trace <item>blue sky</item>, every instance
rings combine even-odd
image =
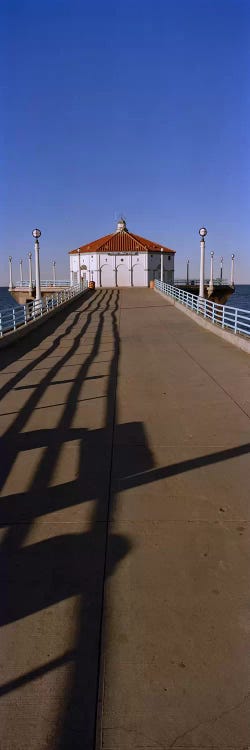
[[[12,253],[17,278],[19,259],[32,249],[32,229],[37,225],[41,230],[41,265],[43,278],[49,277],[53,258],[57,260],[57,277],[68,278],[68,251],[114,230],[118,216],[124,213],[130,230],[176,249],[176,274],[185,276],[186,258],[190,257],[190,276],[199,275],[199,227],[204,224],[208,230],[206,249],[208,271],[210,249],[215,251],[215,271],[219,270],[219,259],[223,254],[225,275],[229,275],[231,252],[236,253],[236,280],[250,284],[249,224],[250,184],[249,146],[250,0],[104,0],[2,0],[0,12],[0,31],[2,81],[1,156],[2,172],[0,206],[0,246],[1,254],[0,285],[8,282],[7,258]]]

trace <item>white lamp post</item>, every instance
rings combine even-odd
[[[189,284],[189,258],[187,261],[187,268],[186,277],[187,287]]]
[[[224,261],[223,257],[221,257],[220,266],[220,278],[221,282],[223,278],[223,259]]]
[[[41,235],[41,231],[37,228],[32,231],[32,236],[34,237],[35,241],[35,270],[36,292],[36,300],[41,300],[41,293],[40,272],[39,247],[39,239]]]
[[[213,290],[213,265],[214,251],[211,251],[210,256],[210,276],[209,287],[209,291],[212,292]]]
[[[54,260],[52,265],[53,267],[53,285],[55,288],[56,284],[56,261]]]
[[[78,270],[79,282],[79,286],[81,283],[81,263],[80,252],[80,248],[78,248]]]
[[[164,260],[163,252],[163,248],[161,248],[161,282],[165,281],[164,280],[164,268],[163,264]]]
[[[19,262],[20,268],[20,283],[22,287],[23,284],[23,271],[22,264],[23,262],[21,258]]]
[[[207,231],[205,227],[201,227],[199,231],[200,239],[201,237],[200,244],[200,278],[199,291],[199,295],[200,297],[204,297],[204,278],[205,256],[205,238],[207,234]]]
[[[32,282],[32,253],[30,252],[28,253],[29,267],[29,289],[31,290],[33,285]]]
[[[12,268],[12,256],[9,256],[9,290],[11,290],[13,289],[13,285]]]
[[[235,256],[236,255],[232,254],[231,259],[231,286],[234,286],[234,264]]]

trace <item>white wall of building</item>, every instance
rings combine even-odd
[[[94,280],[97,287],[135,286],[145,287],[149,285],[150,281],[156,278],[160,279],[161,273],[161,252],[149,253],[151,252],[117,255],[110,253],[105,254],[103,253],[91,253],[80,254],[81,278],[86,279],[87,282]],[[174,254],[169,254],[163,253],[164,281],[172,284],[174,280]],[[76,253],[70,256],[70,274],[71,284],[79,283],[79,258]]]
[[[156,278],[160,280],[161,276],[161,253],[156,252],[152,253],[148,252],[148,277],[150,281]],[[174,283],[174,254],[172,253],[168,255],[167,253],[163,253],[163,281],[167,283]]]

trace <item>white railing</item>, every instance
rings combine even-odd
[[[70,281],[68,280],[57,280],[56,279],[55,284],[53,280],[42,280],[41,283],[41,287],[43,288],[50,287],[70,287]]]
[[[192,310],[199,315],[209,320],[213,323],[218,325],[224,329],[230,329],[236,334],[242,334],[246,336],[250,336],[250,311],[232,307],[213,302],[207,299],[202,298],[163,282],[156,280],[155,285],[156,289],[171,297],[186,307]]]
[[[200,280],[191,278],[187,281],[187,278],[183,279],[175,279],[174,282],[175,285],[190,286],[199,286]],[[213,286],[229,286],[229,283],[227,279],[223,278],[224,279],[216,278],[214,279],[213,280]],[[204,285],[209,287],[210,279],[204,279]]]
[[[87,287],[87,282],[83,282],[70,288],[62,290],[40,300],[34,300],[29,302],[24,305],[19,305],[14,308],[7,308],[0,313],[0,337],[2,337],[6,334],[16,330],[21,326],[24,326],[29,324],[36,319],[45,315],[55,308],[74,297],[82,293]]]
[[[43,280],[40,282],[41,286],[41,288],[54,287],[63,287],[67,288],[70,287],[70,281],[68,280],[56,280],[55,283],[52,279],[50,280]],[[29,282],[27,281],[19,281],[13,285],[13,288],[24,289],[29,289]],[[33,279],[32,284],[32,288],[36,287],[35,286],[35,282]]]

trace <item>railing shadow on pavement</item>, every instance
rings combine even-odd
[[[82,313],[81,308],[83,303],[89,300],[88,306],[84,308],[85,311],[90,308],[92,304],[93,292],[87,289],[82,298],[78,297],[71,302],[70,308],[59,310],[56,316],[46,318],[45,326],[29,331],[29,336],[17,341],[7,349],[3,350],[1,356],[0,371],[13,364],[16,364],[20,359],[28,354],[32,355],[27,364],[25,363],[21,370],[8,373],[13,375],[8,382],[0,390],[0,399],[4,397],[7,393],[10,390],[32,370],[48,356],[54,353],[60,345],[64,338],[69,335],[78,321]],[[70,320],[69,324],[63,333],[56,336],[55,338],[46,350],[39,354],[37,358],[32,354],[34,348],[35,349],[40,346],[46,338],[53,335],[67,319],[67,318],[75,313],[73,320]],[[102,300],[103,295],[99,292],[95,298]]]
[[[117,316],[119,292],[103,292],[93,296],[84,318],[84,322],[69,349],[49,370],[31,394],[2,439],[1,485],[4,485],[20,452],[42,444],[44,451],[28,490],[22,496],[22,505],[18,508],[9,495],[6,508],[3,497],[1,524],[6,527],[1,547],[1,563],[4,586],[4,594],[1,609],[1,625],[20,620],[28,615],[74,596],[82,598],[78,614],[78,642],[69,655],[62,655],[58,663],[71,662],[71,673],[65,689],[65,700],[49,741],[50,747],[73,748],[93,746],[96,714],[104,581],[106,575],[111,575],[119,561],[129,552],[130,542],[125,536],[114,534],[109,537],[110,554],[107,559],[107,524],[109,507],[114,501],[110,496],[110,470],[115,412],[115,385],[119,351]],[[74,429],[72,424],[76,411],[82,385],[87,377],[89,369],[100,349],[106,314],[111,316],[113,349],[109,368],[104,427],[98,430]],[[51,430],[38,430],[26,433],[22,431],[56,374],[77,351],[88,331],[95,313],[99,315],[92,344],[80,365],[65,402],[63,413],[56,427]],[[78,503],[83,504],[91,500],[95,505],[90,530],[63,534],[26,546],[26,540],[36,516],[53,512],[53,508],[74,506]],[[49,485],[63,444],[75,438],[79,440],[79,469],[77,479],[69,487],[59,486],[55,495]],[[100,456],[102,472],[98,472],[95,456]],[[8,686],[8,692],[17,687],[15,679]],[[28,678],[26,673],[23,684],[27,684]],[[2,694],[6,693],[6,687],[2,686]]]

